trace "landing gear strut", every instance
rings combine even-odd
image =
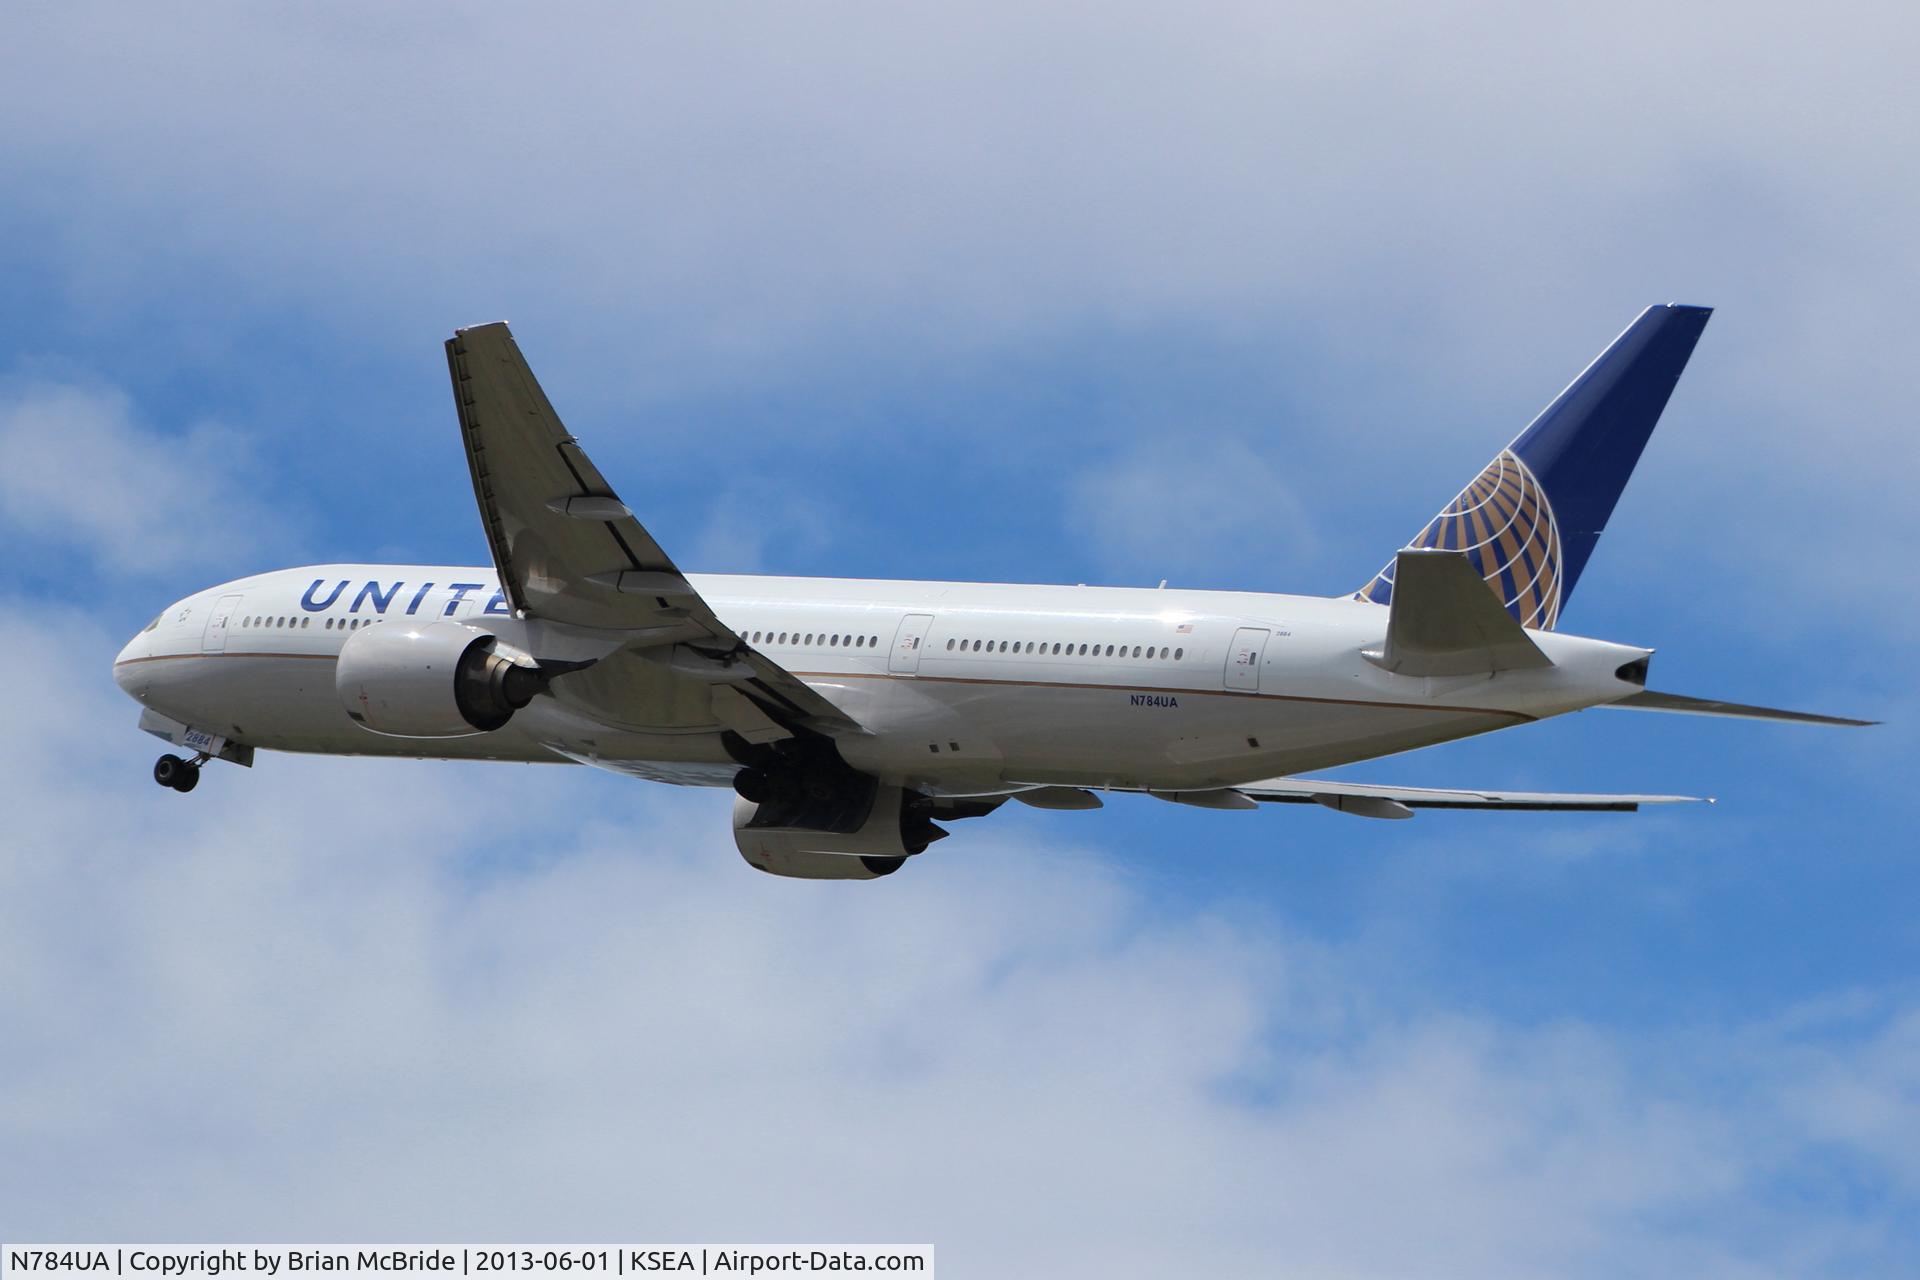
[[[193,790],[199,780],[201,764],[210,757],[203,753],[189,760],[170,754],[161,755],[152,769],[156,784],[184,793]]]

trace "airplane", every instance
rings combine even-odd
[[[1600,706],[1846,726],[1871,722],[1655,692],[1646,687],[1652,650],[1559,632],[1559,620],[1711,314],[1709,307],[1649,306],[1363,587],[1331,598],[1228,591],[687,574],[667,555],[563,426],[504,322],[459,329],[445,344],[460,431],[493,567],[327,564],[274,571],[213,586],[169,605],[116,656],[115,682],[143,706],[139,727],[192,754],[160,756],[154,780],[187,793],[212,759],[251,767],[256,751],[577,763],[665,783],[731,788],[736,847],[761,872],[807,879],[870,880],[891,874],[949,833],[940,824],[989,814],[1011,799],[1046,810],[1095,810],[1115,791],[1213,810],[1252,810],[1264,803],[1318,804],[1354,816],[1404,820],[1420,809],[1625,811],[1694,797],[1445,790],[1331,781],[1301,775]]]

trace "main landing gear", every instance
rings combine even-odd
[[[199,781],[201,765],[211,757],[207,753],[201,753],[189,760],[170,754],[164,754],[156,761],[153,770],[154,779],[157,784],[183,793],[192,791]]]

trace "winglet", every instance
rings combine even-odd
[[[1363,655],[1387,671],[1410,676],[1450,676],[1552,666],[1552,662],[1486,586],[1464,552],[1404,548],[1397,556],[1386,639],[1381,649]]]

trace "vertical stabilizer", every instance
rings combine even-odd
[[[1648,308],[1446,507],[1407,546],[1463,552],[1506,609],[1526,628],[1554,628],[1711,314],[1711,308],[1672,304]],[[1394,566],[1390,561],[1356,597],[1384,604],[1392,601]]]

